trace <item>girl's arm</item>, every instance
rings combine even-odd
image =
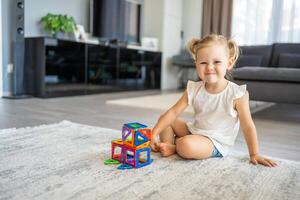
[[[254,164],[258,163],[264,165],[264,166],[273,167],[277,166],[277,164],[273,161],[269,159],[259,155],[259,151],[258,144],[257,134],[255,126],[251,116],[249,105],[249,95],[247,91],[246,94],[242,97],[234,101],[236,110],[237,110],[241,125],[242,130],[247,144],[250,157],[250,162]]]
[[[158,121],[154,127],[152,131],[152,136],[153,140],[152,144],[152,149],[155,150],[155,146],[157,142],[157,139],[156,139],[159,134],[159,133],[172,124],[175,120],[185,109],[188,105],[188,98],[187,91],[185,91],[182,96],[176,103],[175,105],[174,105],[163,114],[160,117]]]

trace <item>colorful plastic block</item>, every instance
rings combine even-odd
[[[108,159],[104,161],[104,164],[107,165],[116,164],[120,164],[120,162],[116,160],[112,159]]]
[[[123,149],[123,159],[124,157],[123,163],[133,166],[135,168],[137,168],[145,166],[151,163],[150,155],[150,151],[151,152],[149,147],[146,147],[141,149],[137,149],[130,147],[125,146]],[[145,155],[143,158],[142,154],[146,154]]]
[[[150,141],[152,136],[151,131],[151,129],[145,127],[147,127],[147,126],[136,122],[135,123],[131,123],[125,124],[124,125],[122,129],[122,139],[125,145],[128,146],[135,147],[139,148],[139,145],[141,145]]]
[[[151,151],[149,147],[152,138],[152,134],[151,129],[147,128],[147,126],[136,122],[132,123],[128,123],[123,125],[122,130],[122,139],[112,141],[112,159],[120,162],[124,164],[119,168],[126,168],[126,166],[137,168],[143,167],[152,163],[153,160],[150,157],[150,153]]]
[[[128,169],[132,169],[133,167],[129,165],[125,164],[120,165],[117,169],[122,170]]]
[[[113,142],[112,140],[111,153],[111,158],[120,162],[123,162],[123,150],[124,146],[122,140],[114,140]],[[118,150],[119,148],[119,152]]]
[[[149,140],[145,134],[144,136],[141,132],[137,131],[134,133],[134,145],[137,146],[138,146],[149,141]]]
[[[131,129],[137,130],[138,129],[145,128],[148,126],[138,123],[139,122],[135,122],[131,123],[128,123],[123,125]]]
[[[150,153],[151,151],[149,147],[148,147],[146,148],[145,148],[137,150],[136,155],[136,166],[134,167],[138,168],[143,167],[147,165],[151,164],[152,160],[150,158]],[[140,157],[141,153],[143,153],[144,151],[147,155],[147,157],[145,158]]]

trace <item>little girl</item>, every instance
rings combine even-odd
[[[153,139],[151,143],[151,150],[158,151],[164,156],[169,156],[176,153],[180,156],[187,159],[204,159],[214,157],[222,157],[227,155],[229,150],[234,144],[237,135],[239,130],[240,122],[247,144],[251,163],[256,164],[260,164],[270,167],[275,167],[277,164],[273,161],[260,155],[259,153],[256,129],[252,119],[249,107],[249,95],[246,89],[246,85],[240,86],[226,79],[227,72],[232,69],[239,55],[239,49],[235,42],[220,35],[209,35],[201,39],[194,39],[189,42],[188,48],[195,61],[196,69],[198,75],[202,81],[196,82],[188,81],[186,90],[176,104],[167,111],[161,116],[153,129]],[[189,105],[193,106],[195,113],[193,122],[187,122],[177,118],[185,109]],[[158,143],[158,136],[160,140]]]

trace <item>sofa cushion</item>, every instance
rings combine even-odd
[[[258,66],[269,66],[271,57],[272,49],[272,45],[256,45],[254,46],[241,46],[240,48],[241,52],[241,56],[250,55],[258,56],[262,56],[262,58],[261,65]],[[248,66],[250,66],[249,64]]]
[[[173,56],[172,59],[172,64],[178,66],[190,68],[194,68],[195,66],[195,62],[191,55],[190,55],[188,51],[183,51],[185,52],[182,52],[178,55]]]
[[[298,43],[277,43],[273,45],[273,52],[271,60],[271,66],[274,67],[280,66],[279,65],[279,60],[280,54],[284,53],[287,54],[299,54],[300,50],[300,44]]]
[[[238,59],[236,65],[237,68],[245,66],[261,66],[263,57],[259,55],[241,55]]]
[[[257,67],[252,66],[250,67],[245,67],[234,69],[233,74],[234,79],[239,80],[248,80],[267,81],[271,81],[278,82],[276,81],[289,82],[300,82],[300,69],[294,68],[275,68],[267,67],[255,66]]]
[[[300,68],[300,54],[285,53],[281,53],[279,56],[279,60],[278,65],[280,67],[287,67],[296,68]]]

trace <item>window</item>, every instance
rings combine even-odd
[[[275,42],[300,42],[300,12],[296,12],[300,10],[300,1],[296,0],[234,0],[233,10],[232,27],[232,38],[236,40],[240,45],[271,44]]]

